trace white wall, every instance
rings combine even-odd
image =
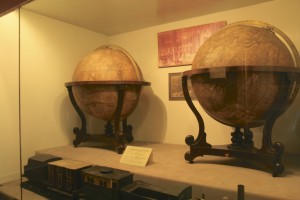
[[[0,17],[0,103],[1,101],[0,110],[1,115],[0,130],[0,184],[2,183],[19,177],[19,158],[20,160],[19,148],[19,85],[18,77],[19,71],[18,47],[19,43],[18,12],[16,11]]]
[[[76,126],[80,126],[80,122],[77,114],[71,104],[64,84],[71,81],[73,71],[82,57],[94,50],[99,46],[107,43],[107,36],[87,30],[24,10],[21,10],[21,112],[22,123],[21,127],[22,133],[22,152],[23,164],[26,164],[28,157],[34,155],[35,151],[41,149],[70,144],[74,138],[72,130]]]
[[[290,37],[299,50],[300,48],[300,26],[299,15],[300,1],[296,0],[276,0],[273,1],[243,8],[213,14],[175,22],[118,35],[113,36],[109,38],[109,43],[117,44],[128,50],[140,66],[146,80],[152,83],[151,88],[147,88],[136,111],[132,115],[129,120],[134,126],[134,130],[135,138],[139,140],[156,141],[168,143],[184,144],[186,135],[191,134],[197,136],[198,129],[196,120],[192,112],[187,105],[185,101],[168,101],[168,73],[181,72],[190,69],[191,66],[166,68],[158,68],[157,55],[157,33],[169,30],[204,24],[226,20],[229,23],[245,20],[257,20],[266,22],[278,28]],[[299,124],[300,112],[300,97],[298,96],[291,108],[283,115],[278,120],[274,127],[273,134],[273,141],[279,141],[283,143],[287,152],[294,153],[300,153],[300,128]],[[206,125],[207,141],[212,144],[225,144],[230,142],[232,128],[224,126],[210,118],[199,106],[197,102],[194,102],[198,107]],[[260,147],[261,143],[261,128],[256,128],[254,135],[256,146]]]

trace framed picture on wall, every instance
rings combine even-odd
[[[211,36],[212,34],[226,25],[226,21],[222,21],[213,23],[196,26],[163,32],[158,33],[158,67],[169,67],[189,65],[192,64],[193,59],[196,53],[199,48],[207,38]]]
[[[182,88],[182,83],[181,79],[182,77],[182,73],[169,73],[169,100],[172,101],[181,100],[185,100]],[[195,100],[196,98],[194,94],[192,89],[191,82],[192,81],[188,80],[188,88],[190,96],[192,100]]]

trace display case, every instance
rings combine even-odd
[[[103,1],[99,4],[84,1],[34,0],[16,11],[0,17],[0,49],[2,55],[0,59],[1,86],[1,97],[4,101],[1,129],[2,134],[0,177],[0,192],[19,199],[48,199],[42,193],[20,186],[27,181],[25,170],[30,158],[36,155],[46,154],[56,157],[129,172],[133,177],[133,181],[139,181],[133,186],[124,188],[129,190],[135,187],[150,187],[157,191],[172,188],[168,195],[180,196],[180,191],[184,191],[182,196],[192,195],[192,199],[199,199],[203,196],[207,199],[238,199],[238,185],[244,186],[244,199],[293,199],[299,195],[300,153],[299,145],[300,139],[300,102],[299,95],[293,96],[294,100],[272,125],[271,140],[265,142],[261,140],[264,131],[262,126],[251,127],[251,141],[257,148],[278,142],[284,145],[279,158],[285,169],[276,174],[280,177],[273,177],[269,170],[265,169],[259,159],[244,159],[244,155],[235,157],[223,152],[222,156],[206,154],[187,159],[186,153],[191,151],[191,144],[197,139],[201,123],[184,99],[173,101],[168,98],[169,91],[168,74],[179,73],[188,80],[193,73],[188,73],[192,65],[165,67],[158,67],[158,33],[222,21],[228,24],[243,20],[259,20],[273,25],[285,33],[292,40],[298,53],[299,45],[300,24],[295,18],[298,13],[299,2],[295,0],[288,4],[283,0],[269,1],[265,0],[225,3],[206,1],[193,1],[189,2],[178,0],[174,3],[167,1],[132,1],[123,7],[119,1],[113,1],[108,5]],[[114,44],[126,49],[140,67],[146,81],[151,82],[151,86],[142,88],[138,104],[125,123],[125,127],[132,125],[133,140],[124,142],[126,146],[135,146],[152,149],[153,162],[141,167],[120,163],[123,154],[116,153],[115,149],[105,143],[91,141],[83,142],[74,146],[74,127],[81,127],[83,121],[72,104],[65,84],[72,82],[72,74],[81,59],[100,46]],[[232,144],[231,134],[246,131],[223,124],[212,118],[195,99],[190,99],[188,103],[193,103],[205,123],[206,142],[213,146]],[[111,128],[107,123],[92,116],[86,115],[86,129],[97,138],[96,134],[105,132],[105,127]],[[93,18],[92,13],[98,13],[101,17]],[[121,18],[127,22],[119,23]],[[85,18],[89,23],[82,23]]]

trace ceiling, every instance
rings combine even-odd
[[[35,0],[23,6],[24,9],[78,26],[97,32],[107,35],[113,35],[158,25],[171,22],[185,19],[238,8],[266,2],[272,0]]]

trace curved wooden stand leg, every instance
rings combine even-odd
[[[121,114],[123,106],[124,100],[124,95],[126,87],[125,85],[119,85],[117,86],[118,94],[118,101],[116,110],[114,118],[114,128],[116,139],[116,150],[119,154],[123,153],[123,152],[125,148],[124,134],[123,131],[120,130],[120,124],[119,124],[121,120]]]
[[[284,146],[282,143],[278,142],[272,143],[272,137],[271,139],[272,129],[274,124],[279,115],[271,118],[267,121],[264,127],[263,131],[262,146],[259,152],[268,156],[268,159],[266,159],[267,164],[271,165],[272,174],[274,177],[279,175],[280,174],[284,171],[284,166],[281,161],[281,157],[284,152]]]
[[[294,99],[299,89],[299,83],[297,82],[295,86],[291,89],[295,92],[290,92],[290,81],[289,77],[282,77],[281,83],[281,88],[279,88],[280,96],[274,105],[274,108],[280,108],[280,110],[276,110],[276,115],[271,116],[266,122],[264,127],[263,132],[262,146],[259,152],[263,153],[269,156],[270,157],[269,161],[268,161],[271,166],[273,176],[277,176],[283,172],[284,170],[284,166],[281,161],[281,157],[284,152],[284,146],[282,143],[278,142],[273,143],[272,140],[272,129],[276,121],[280,115],[282,115],[288,106]],[[282,105],[286,105],[285,107],[280,106]],[[285,103],[288,102],[288,105]],[[291,95],[288,94],[293,94]]]
[[[127,118],[126,118],[122,120],[123,130],[125,138],[127,142],[132,142],[134,139],[132,135],[132,128],[133,130],[132,126],[127,124]]]
[[[273,145],[274,151],[273,156],[274,154],[274,158],[272,164],[272,173],[273,177],[275,177],[283,173],[285,168],[282,162],[281,161],[281,156],[283,155],[284,151],[284,146],[283,144],[279,142],[275,142]]]
[[[197,110],[193,103],[189,94],[187,80],[188,82],[188,77],[186,76],[182,76],[182,86],[184,97],[188,105],[196,117],[197,119],[199,129],[197,138],[195,140],[193,135],[188,135],[185,139],[186,144],[190,146],[190,151],[185,154],[185,160],[186,160],[192,163],[194,158],[198,157],[199,156],[203,156],[203,152],[201,151],[201,147],[209,148],[213,147],[208,143],[206,141],[206,136],[204,122],[200,114]]]
[[[72,104],[74,108],[78,114],[81,120],[81,128],[77,127],[76,126],[73,130],[73,134],[74,133],[76,137],[73,141],[74,148],[75,147],[76,147],[82,142],[86,142],[90,135],[86,133],[86,119],[84,114],[81,110],[77,104],[73,93],[72,86],[67,86],[69,97]]]

